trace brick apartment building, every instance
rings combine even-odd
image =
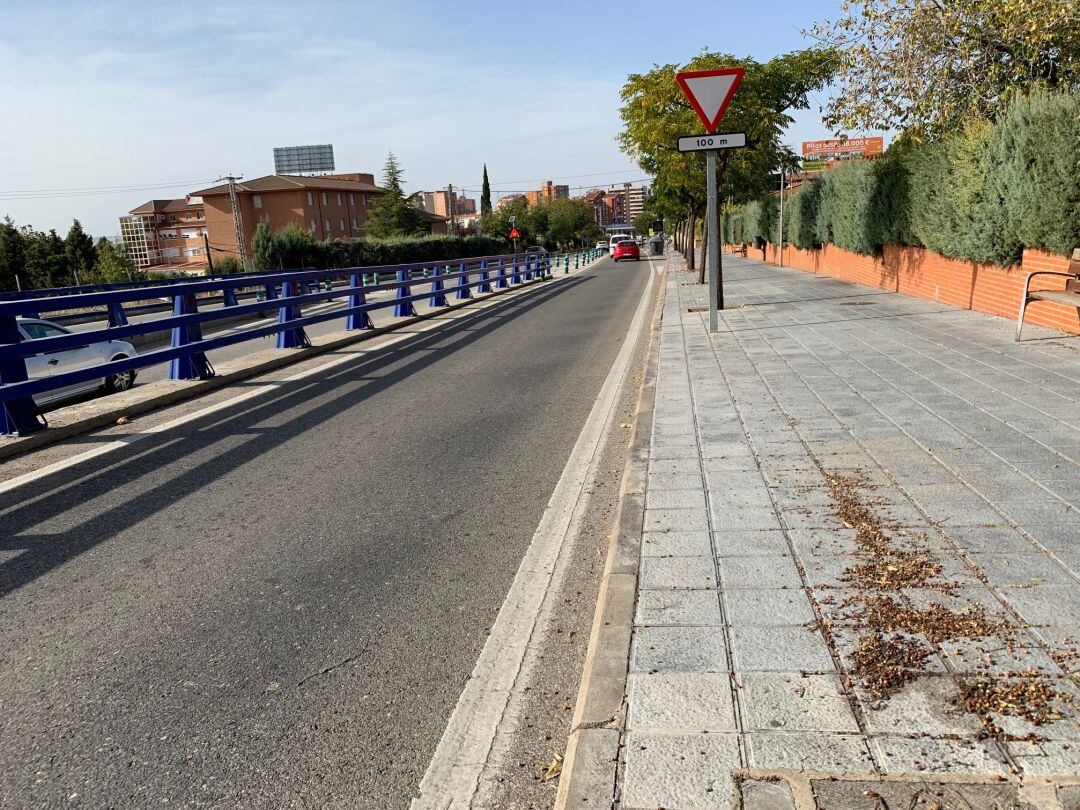
[[[244,234],[249,247],[257,222],[268,217],[272,229],[277,230],[289,224],[295,224],[310,231],[318,239],[344,239],[360,236],[370,209],[383,190],[376,186],[372,173],[345,173],[321,176],[273,175],[237,182],[236,189]],[[228,254],[237,256],[236,237],[228,185],[223,184],[195,192],[203,200],[206,227],[214,257]],[[438,232],[437,222],[432,221],[432,231]]]
[[[445,190],[420,192],[416,200],[417,206],[422,210],[440,217],[450,217],[449,191]],[[453,195],[453,207],[455,216],[469,216],[477,213],[477,200],[458,195],[455,191]]]
[[[121,236],[137,266],[142,269],[167,269],[200,273],[208,266],[205,245],[207,230],[202,199],[191,195],[182,199],[151,200],[133,209],[119,220]]]
[[[557,199],[569,198],[569,187],[566,185],[555,185],[550,180],[545,182],[538,191],[530,191],[525,193],[525,198],[530,206]]]

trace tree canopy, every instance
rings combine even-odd
[[[836,130],[897,129],[933,137],[961,129],[973,119],[997,120],[1013,94],[1041,85],[1062,89],[1075,89],[1080,81],[1080,0],[842,0],[839,17],[816,24],[809,33],[837,50],[839,91],[826,110],[825,123]]]
[[[625,126],[618,139],[621,148],[655,179],[652,188],[654,214],[668,218],[685,216],[689,209],[699,214],[705,207],[705,159],[703,153],[678,153],[676,146],[677,137],[703,131],[700,123],[675,81],[678,71],[741,67],[747,72],[722,121],[722,130],[746,132],[747,147],[736,150],[725,150],[720,160],[724,167],[719,194],[721,199],[742,202],[758,196],[769,182],[770,175],[779,164],[794,165],[795,156],[782,142],[783,132],[793,121],[788,111],[809,108],[809,94],[827,85],[836,66],[836,53],[824,47],[782,55],[764,63],[727,54],[703,52],[684,65],[658,65],[646,73],[630,75],[623,88],[620,114]]]
[[[420,235],[426,231],[425,222],[419,211],[413,203],[413,197],[405,194],[403,188],[403,172],[391,151],[385,163],[382,186],[384,193],[377,198],[370,211],[364,226],[365,235],[380,238]]]
[[[480,211],[481,215],[489,215],[492,210],[491,190],[486,165],[484,163],[480,207]]]

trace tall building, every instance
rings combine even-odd
[[[526,195],[518,193],[514,193],[503,196],[496,202],[496,210],[502,210],[516,200],[526,199]]]
[[[190,271],[200,271],[208,265],[205,244],[207,232],[203,201],[197,196],[190,195],[182,199],[151,200],[131,210],[128,215],[120,217],[120,234],[137,266],[141,268],[166,268]]]
[[[525,197],[530,206],[537,205],[542,202],[558,199],[569,198],[569,187],[566,185],[555,185],[549,180],[544,182],[539,191],[530,191],[525,193]]]
[[[371,173],[344,173],[321,176],[273,175],[236,182],[236,191],[244,235],[249,251],[256,224],[265,217],[274,231],[290,224],[295,224],[310,231],[318,239],[343,239],[360,236],[369,211],[375,200],[385,192],[375,184]],[[194,192],[203,199],[206,227],[214,257],[227,254],[238,256],[237,239],[228,183]],[[431,219],[433,231],[441,217]]]
[[[450,217],[450,204],[448,200],[450,193],[446,190],[420,192],[416,201],[418,206],[423,210],[436,215],[446,217]],[[475,214],[477,210],[476,200],[460,196],[455,191],[453,195],[453,206],[455,215],[460,216]]]

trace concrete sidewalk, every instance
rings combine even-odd
[[[1079,665],[1073,636],[1080,636],[1080,339],[1032,328],[1023,344],[1013,343],[1011,322],[828,278],[724,256],[728,304],[717,335],[708,335],[705,291],[673,256],[667,282],[618,790],[622,808],[783,807],[1080,807],[1080,692],[1071,680]]]

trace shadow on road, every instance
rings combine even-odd
[[[510,321],[592,279],[582,275],[469,314],[443,327],[331,370],[326,376],[281,383],[279,388],[240,405],[196,419],[175,430],[154,435],[99,459],[93,459],[12,491],[9,504],[0,509],[0,551],[23,552],[0,564],[0,596],[7,595],[139,522],[220,479],[234,469],[257,458],[308,431],[325,425],[329,420],[455,352],[491,334]],[[109,494],[113,499],[107,507],[69,529],[53,533],[31,533],[34,529],[79,508],[80,504]],[[133,491],[133,482],[176,463],[178,474],[146,491]],[[224,446],[207,462],[185,469],[182,462],[193,454],[219,443]],[[268,428],[259,424],[296,408],[303,409],[294,417]],[[308,409],[302,406],[340,390],[340,394],[330,401]],[[507,351],[521,351],[529,347],[508,346]],[[387,372],[374,377],[372,373],[390,367]]]

